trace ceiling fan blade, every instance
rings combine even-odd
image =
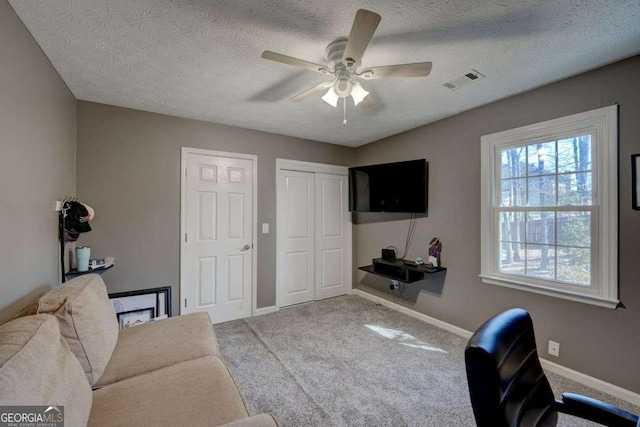
[[[345,65],[350,66],[360,63],[363,55],[373,36],[381,20],[380,14],[363,9],[359,9],[356,14],[343,56],[342,60]]]
[[[308,90],[297,95],[290,99],[290,101],[295,102],[300,102],[314,95],[321,93],[327,89],[332,86],[333,82],[324,82]]]
[[[261,56],[264,59],[282,63],[284,64],[302,68],[324,74],[330,74],[331,72],[328,68],[324,66],[299,59],[274,52],[270,51],[264,51]]]
[[[358,106],[364,109],[366,109],[374,105],[375,103],[371,95],[368,95],[363,101],[358,104]]]
[[[368,79],[395,78],[414,77],[422,77],[427,76],[431,73],[432,66],[432,62],[425,62],[423,63],[419,63],[396,65],[384,66],[367,68],[360,73],[363,78]]]

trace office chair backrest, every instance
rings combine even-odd
[[[521,309],[511,309],[494,317],[481,326],[471,338],[465,351],[466,370],[472,406],[478,427],[514,427],[555,426],[557,421],[557,413],[553,408],[555,399],[548,381],[542,369],[538,359],[532,321],[528,313]]]

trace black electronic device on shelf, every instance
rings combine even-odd
[[[406,283],[411,283],[423,280],[425,274],[434,274],[447,269],[443,267],[430,267],[423,265],[419,265],[407,260],[399,259],[392,261],[388,261],[381,258],[372,259],[372,265],[359,267],[359,270],[374,274],[380,276]]]
[[[383,260],[388,261],[395,261],[396,259],[396,252],[395,250],[391,248],[386,248],[388,249],[382,249],[381,253],[382,257]]]
[[[349,168],[349,212],[387,212],[410,213],[427,213],[428,203],[428,162],[424,159],[410,161],[355,167]]]

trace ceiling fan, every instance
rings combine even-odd
[[[327,66],[317,64],[270,51],[264,51],[260,57],[269,60],[274,61],[320,73],[333,76],[334,80],[322,83],[290,99],[290,101],[299,102],[325,91],[322,99],[331,106],[337,107],[339,99],[343,98],[344,117],[343,126],[346,125],[346,99],[351,96],[355,104],[365,108],[372,106],[374,102],[368,91],[367,92],[356,78],[369,79],[396,78],[401,77],[424,77],[430,74],[432,66],[430,62],[360,68],[362,57],[374,34],[381,20],[381,15],[361,8],[357,12],[348,38],[341,38],[329,44],[326,49]]]

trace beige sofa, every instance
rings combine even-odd
[[[266,414],[251,417],[233,379],[220,356],[212,325],[207,314],[199,313],[180,316],[120,330],[103,281],[98,275],[84,275],[55,288],[20,313],[15,319],[0,326],[0,405],[64,405],[65,426],[210,426],[247,427],[278,426],[273,418]]]

